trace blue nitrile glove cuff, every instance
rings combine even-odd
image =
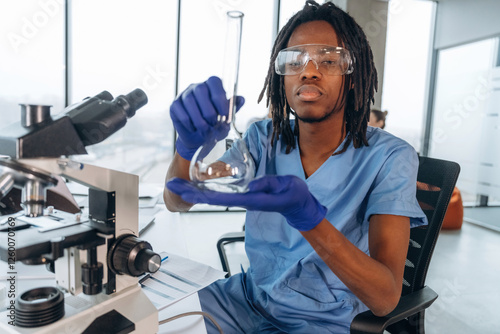
[[[327,212],[327,208],[320,203],[311,193],[310,196],[307,200],[303,207],[298,207],[291,211],[294,212],[288,212],[282,213],[286,220],[289,225],[296,229],[300,231],[308,231],[312,229],[318,225],[325,217]]]
[[[198,149],[199,148],[193,149],[189,149],[183,144],[181,139],[179,138],[177,138],[176,143],[176,150],[179,155],[183,158],[190,161],[191,160]]]

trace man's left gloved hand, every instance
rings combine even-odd
[[[309,191],[306,183],[298,177],[290,175],[283,176],[265,176],[254,180],[248,185],[249,190],[245,193],[224,193],[207,190],[201,190],[191,183],[183,179],[175,178],[168,181],[166,185],[169,190],[181,196],[182,199],[193,204],[200,203],[204,203],[213,205],[232,206],[242,207],[251,210],[273,212],[281,213],[286,219],[289,225],[301,231],[309,231],[317,225],[324,219],[327,210]]]

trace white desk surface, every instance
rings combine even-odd
[[[199,315],[193,315],[191,316],[183,317],[164,324],[159,326],[159,334],[205,334],[207,333],[203,316]],[[177,315],[183,313],[195,311],[201,311],[201,308],[197,292],[196,293],[170,306],[159,312],[159,319],[160,321]]]

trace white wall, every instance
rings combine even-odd
[[[496,0],[439,0],[436,22],[436,29],[435,48],[439,49],[465,43],[479,40],[498,35],[500,35],[500,1]]]

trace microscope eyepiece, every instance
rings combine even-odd
[[[51,106],[45,105],[20,104],[21,108],[21,125],[26,128],[29,128],[33,126],[39,125],[46,121],[51,120],[50,111]]]
[[[134,116],[137,109],[141,108],[142,107],[147,104],[148,100],[147,96],[142,89],[135,89],[124,97],[128,102],[130,106],[130,108],[126,110],[127,114],[129,118]]]
[[[109,92],[104,91],[97,95],[87,99],[73,107],[71,106],[66,109],[66,114],[71,120],[80,138],[85,146],[92,145],[100,142],[107,138],[126,125],[127,119],[133,117],[138,109],[144,106],[148,101],[146,94],[140,89],[136,89],[125,95],[121,95],[114,99]]]

